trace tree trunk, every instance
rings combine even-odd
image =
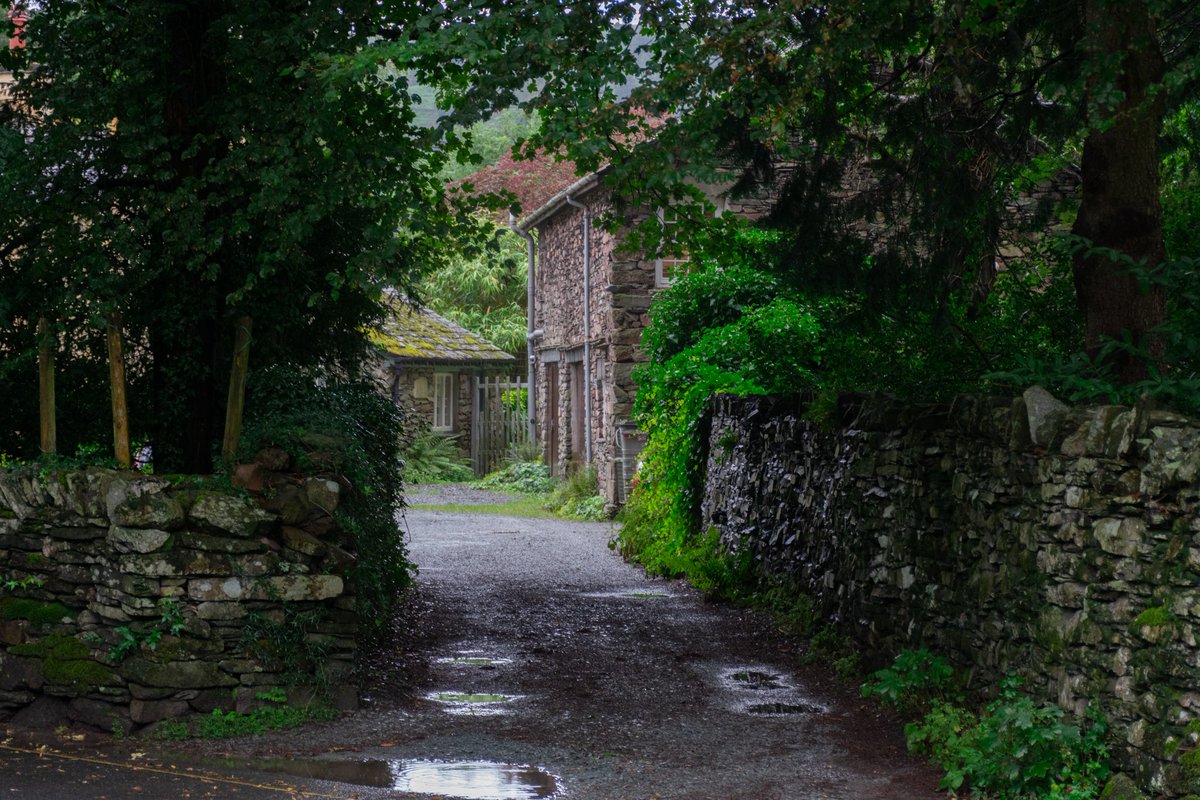
[[[1092,37],[1092,65],[1102,57],[1121,56],[1114,85],[1125,95],[1116,107],[1089,108],[1089,129],[1082,154],[1082,203],[1072,232],[1099,247],[1111,248],[1152,270],[1165,259],[1158,177],[1157,137],[1163,114],[1162,93],[1150,98],[1146,90],[1162,82],[1164,65],[1153,21],[1145,3],[1131,0],[1085,0],[1085,22]],[[1127,333],[1136,346],[1149,354],[1151,361],[1161,360],[1164,343],[1152,331],[1165,318],[1166,296],[1161,286],[1142,292],[1135,277],[1124,273],[1128,268],[1104,256],[1079,254],[1072,265],[1077,298],[1086,321],[1086,350],[1095,356],[1107,338],[1120,339]],[[1107,358],[1120,382],[1127,384],[1148,378],[1148,361],[1131,354],[1117,351]],[[1105,81],[1092,80],[1086,97],[1090,106],[1096,102],[1097,89],[1108,88]]]
[[[164,271],[153,290],[158,296],[190,299],[185,318],[159,319],[150,332],[154,374],[155,426],[155,466],[163,471],[205,474],[212,472],[214,451],[220,435],[220,395],[223,336],[220,329],[225,320],[225,293],[220,272],[214,277],[195,267],[181,267]],[[165,16],[166,34],[171,44],[171,74],[164,91],[163,107],[176,186],[189,180],[205,193],[203,175],[207,166],[219,160],[225,149],[213,129],[214,121],[208,104],[226,90],[224,71],[212,46],[206,47],[206,39],[227,9],[226,2],[176,4]],[[180,256],[164,248],[164,262]],[[221,212],[205,205],[205,214],[213,217]],[[163,307],[178,308],[177,302]]]

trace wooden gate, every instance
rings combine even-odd
[[[482,476],[498,468],[513,445],[522,444],[532,440],[528,416],[528,381],[519,376],[482,376],[473,379],[473,407],[471,433],[471,447],[472,465],[476,474]]]

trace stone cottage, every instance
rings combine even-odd
[[[494,465],[495,458],[486,458],[490,436],[482,428],[487,396],[486,388],[520,384],[523,370],[519,361],[487,340],[426,308],[418,308],[402,297],[395,297],[390,302],[393,311],[371,337],[380,349],[380,375],[393,400],[401,405],[412,408],[417,418],[428,425],[428,429],[453,437],[464,457],[469,458],[480,475]]]
[[[665,259],[619,249],[624,235],[608,231],[596,222],[614,205],[612,191],[603,184],[604,170],[575,181],[515,224],[513,229],[530,240],[530,271],[529,360],[536,429],[544,461],[555,475],[563,476],[589,465],[596,470],[600,492],[613,506],[626,502],[645,438],[631,419],[636,390],[632,372],[645,357],[640,344],[653,295],[671,282],[672,270],[686,262],[686,256]],[[719,212],[754,218],[768,210],[763,200],[734,201],[715,190],[706,190]],[[645,218],[626,219],[629,229]]]

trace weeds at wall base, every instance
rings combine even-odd
[[[248,712],[215,709],[207,716],[196,715],[190,721],[182,719],[165,720],[156,727],[150,738],[162,741],[181,741],[191,739],[221,739],[264,734],[268,732],[292,729],[313,721],[327,721],[337,717],[337,711],[331,707],[320,703],[304,705],[287,705],[288,697],[282,688],[276,687],[256,694],[256,698],[265,705]]]

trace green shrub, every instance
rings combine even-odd
[[[1064,721],[1064,712],[1053,704],[1040,704],[1018,691],[1019,681],[1011,677],[1002,683],[1000,695],[979,716],[951,703],[937,701],[921,721],[905,727],[910,749],[928,753],[932,761],[946,772],[940,786],[953,792],[966,791],[1002,800],[1091,800],[1098,797],[1109,771],[1103,737],[1107,726],[1095,715],[1077,725]]]
[[[512,491],[530,494],[542,494],[554,491],[559,486],[559,481],[551,476],[548,466],[540,463],[525,461],[515,461],[480,480],[477,484],[480,488],[505,491]]]
[[[600,521],[607,518],[604,510],[605,504],[604,498],[598,495],[598,484],[595,470],[589,467],[575,473],[559,484],[546,502],[546,508],[560,516],[587,521]]]
[[[935,700],[944,699],[954,676],[954,670],[945,659],[923,648],[916,650],[905,650],[897,655],[892,666],[875,672],[861,688],[863,696],[877,698],[883,703],[906,713],[920,712],[928,709]]]
[[[246,713],[216,709],[208,716],[201,719],[197,734],[204,739],[218,739],[262,734],[274,730],[284,730],[297,727],[313,720],[328,720],[336,717],[336,711],[325,705],[289,706],[285,704],[287,699],[282,690],[276,688],[256,694],[256,698],[270,704]]]
[[[413,484],[468,481],[474,478],[474,472],[460,452],[456,443],[457,436],[453,436],[434,431],[427,431],[417,435],[412,442],[402,453],[404,480]]]
[[[412,578],[412,570],[395,517],[402,506],[399,447],[402,419],[398,408],[369,381],[346,380],[297,368],[278,367],[252,373],[247,389],[247,418],[241,443],[240,458],[248,461],[258,449],[269,444],[284,448],[301,468],[316,472],[340,472],[349,487],[335,515],[357,557],[351,577],[356,587],[356,606],[360,618],[359,637],[365,645],[379,644],[383,633]],[[370,648],[360,648],[359,659],[368,656]]]

